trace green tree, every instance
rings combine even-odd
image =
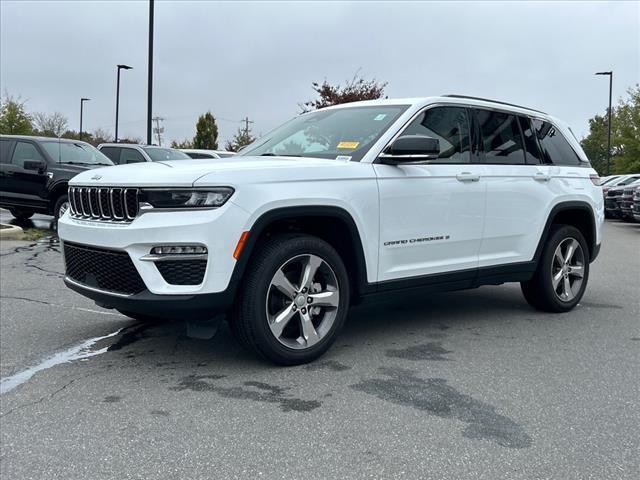
[[[196,124],[196,133],[193,140],[193,148],[216,150],[218,147],[218,128],[214,117],[210,112],[208,112],[200,116]]]
[[[237,152],[238,151],[245,146],[251,144],[256,138],[252,134],[250,128],[244,128],[240,127],[232,138],[226,142],[225,147],[227,151]]]
[[[6,93],[0,104],[0,134],[12,134],[29,135],[33,133],[33,128],[30,115],[26,111],[25,106],[25,102],[21,101],[20,97],[15,98]]]
[[[171,143],[171,148],[182,149],[189,149],[194,148],[193,145],[193,141],[191,140],[186,139],[181,141],[173,140]]]
[[[375,79],[366,80],[356,72],[352,79],[346,82],[343,87],[339,84],[333,85],[329,84],[326,79],[321,85],[316,82],[312,82],[312,88],[318,95],[317,99],[308,101],[300,105],[302,113],[334,105],[358,101],[379,99],[383,97],[387,82],[380,82]]]
[[[623,174],[640,171],[640,86],[636,85],[627,91],[628,97],[620,99],[618,105],[612,108],[611,173]],[[589,134],[581,140],[581,144],[593,166],[601,176],[607,174],[607,142],[608,128],[606,112],[604,115],[596,115],[589,120]]]

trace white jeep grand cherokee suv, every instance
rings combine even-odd
[[[500,102],[460,96],[445,96],[419,99],[367,101],[331,107],[298,116],[258,140],[230,160],[184,160],[117,166],[83,172],[70,181],[71,208],[59,222],[59,235],[63,242],[67,285],[102,306],[114,308],[133,318],[209,318],[227,311],[232,332],[243,345],[280,364],[298,364],[316,359],[330,347],[344,322],[349,306],[367,297],[402,289],[453,290],[520,281],[525,299],[536,308],[557,313],[570,310],[580,301],[588,282],[589,266],[600,250],[604,203],[596,174],[569,128],[542,112]]]

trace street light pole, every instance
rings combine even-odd
[[[152,145],[152,102],[153,68],[153,48],[154,26],[154,0],[149,0],[149,24],[148,55],[148,94],[147,117],[147,145]]]
[[[611,140],[612,118],[612,87],[613,71],[606,71],[604,72],[598,72],[594,75],[605,75],[609,76],[609,95],[608,118],[608,128],[607,151],[607,175],[611,174],[610,173],[611,149]]]
[[[80,113],[80,119],[79,136],[79,140],[82,140],[83,126],[83,102],[91,100],[88,98],[81,98]]]
[[[116,101],[116,106],[115,129],[115,138],[114,142],[117,143],[118,141],[118,128],[119,106],[119,102],[120,80],[120,73],[121,69],[129,70],[133,68],[127,65],[119,64],[117,67],[117,78]]]

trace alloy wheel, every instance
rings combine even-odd
[[[335,273],[329,264],[321,258],[312,254],[293,257],[276,270],[268,288],[266,302],[266,311],[269,327],[274,337],[282,344],[293,349],[307,349],[317,344],[329,333],[336,319],[340,297],[339,286]]]
[[[575,239],[570,237],[565,239],[557,246],[552,260],[551,271],[553,289],[557,297],[564,302],[571,302],[579,293],[583,282],[585,266],[583,250],[579,242]]]

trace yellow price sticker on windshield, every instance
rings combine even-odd
[[[354,141],[342,141],[338,143],[337,148],[340,149],[354,149],[358,147],[359,143],[360,142]]]

